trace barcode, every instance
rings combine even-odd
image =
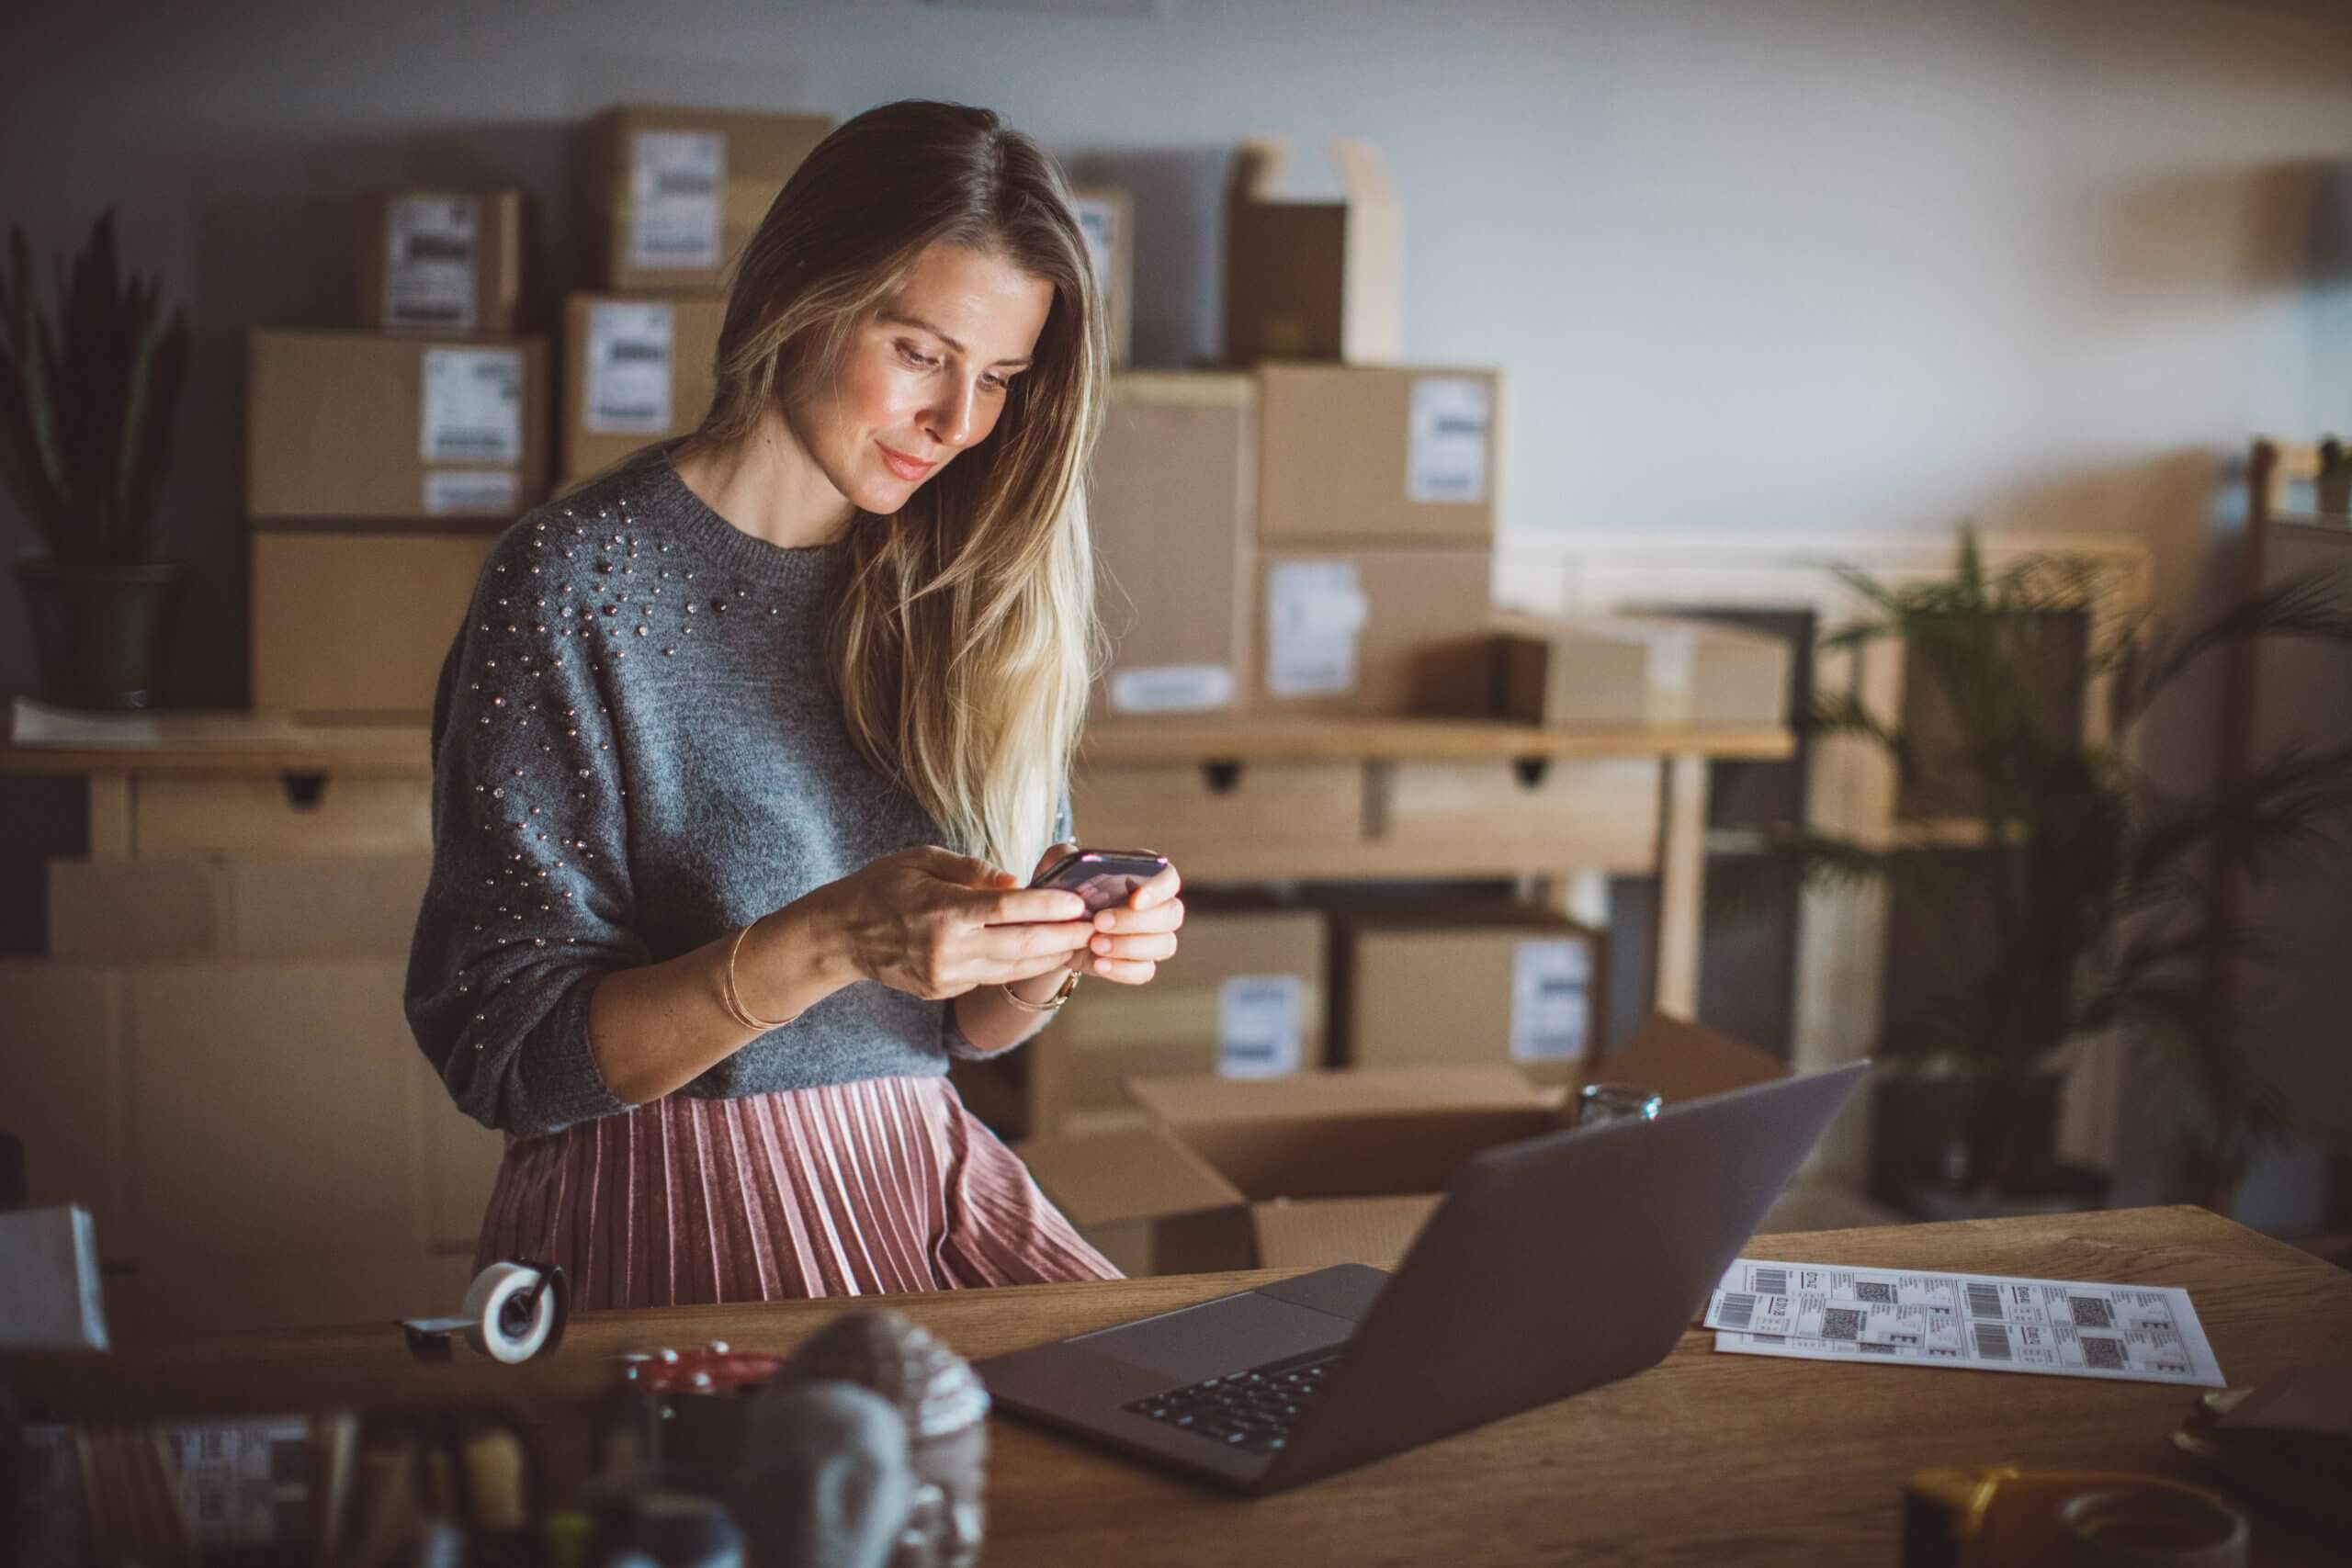
[[[1973,1325],[1977,1354],[1981,1359],[2006,1361],[2012,1359],[2007,1325],[1996,1323],[1977,1322]]]
[[[1860,1301],[1894,1306],[1897,1302],[1895,1288],[1892,1285],[1884,1282],[1859,1282],[1854,1287],[1855,1296]]]
[[[1757,1292],[1765,1295],[1784,1295],[1789,1293],[1788,1271],[1784,1269],[1758,1269],[1752,1270],[1753,1276],[1752,1282]]]
[[[445,457],[456,457],[475,452],[492,458],[503,455],[512,443],[503,433],[444,428],[435,433],[435,445],[436,455]]]
[[[1718,1326],[1739,1330],[1746,1330],[1752,1322],[1758,1297],[1752,1294],[1725,1292]]]
[[[465,312],[459,305],[433,302],[403,301],[397,305],[393,312],[395,319],[405,323],[456,323],[461,320]]]
[[[657,421],[662,411],[655,405],[649,403],[623,403],[601,399],[596,405],[596,413],[600,419],[612,422],[653,423]]]
[[[716,193],[717,183],[713,175],[706,171],[665,169],[655,174],[652,182],[652,194],[658,197],[708,196]]]
[[[411,263],[435,261],[471,261],[471,245],[469,241],[429,233],[417,233],[407,236],[404,261]]]
[[[2109,1337],[2085,1335],[2080,1337],[2086,1363],[2089,1367],[2105,1370],[2125,1371],[2126,1360],[2120,1341]]]
[[[1990,1284],[1972,1283],[1966,1286],[1969,1313],[1973,1318],[2000,1319],[2003,1314],[1997,1287]]]
[[[668,344],[662,341],[612,340],[605,344],[605,358],[610,363],[643,363],[666,364],[668,359]]]
[[[2111,1304],[2104,1299],[2093,1297],[2069,1297],[2069,1303],[2072,1321],[2076,1327],[2112,1328],[2116,1325]]]
[[[645,254],[681,255],[699,258],[710,253],[710,245],[706,238],[691,234],[672,236],[652,233],[639,235],[637,248]]]

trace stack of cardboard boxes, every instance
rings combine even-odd
[[[1336,716],[1486,712],[1491,699],[1489,616],[1501,386],[1497,370],[1400,367],[1397,212],[1376,154],[1358,142],[1333,148],[1345,197],[1318,204],[1275,199],[1282,156],[1275,143],[1245,145],[1227,196],[1226,345],[1234,371],[1119,377],[1094,468],[1091,515],[1115,654],[1095,706],[1105,716],[1233,711]]]
[[[543,497],[546,481],[546,341],[518,333],[527,310],[528,207],[518,190],[387,190],[366,193],[357,207],[360,289],[354,331],[255,329],[249,336],[246,511],[252,533],[253,693],[256,707],[310,714],[415,714],[429,705],[434,677],[495,528]]]
[[[646,445],[694,429],[709,408],[729,272],[790,176],[833,125],[828,117],[624,105],[598,116],[585,130],[585,206],[597,215],[585,268],[594,287],[567,299],[562,321],[564,373],[560,473],[566,484],[589,477]]]

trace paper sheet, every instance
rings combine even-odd
[[[420,418],[420,457],[426,463],[450,462],[519,463],[523,455],[522,389],[524,358],[519,349],[435,347],[424,351]]]
[[[387,324],[467,332],[475,326],[474,276],[475,203],[471,197],[409,193],[390,199],[386,231],[383,314]]]
[[[1277,697],[1349,694],[1356,686],[1357,637],[1368,615],[1368,604],[1361,589],[1355,563],[1345,559],[1282,561],[1268,570],[1267,691]]]
[[[1487,440],[1491,412],[1487,384],[1467,378],[1423,376],[1411,383],[1406,491],[1410,502],[1476,503],[1486,500]]]
[[[2227,1386],[2187,1292],[2178,1288],[1868,1269],[1740,1258],[1726,1271],[1709,1302],[1702,1326],[1716,1329],[1718,1351],[1807,1359],[1859,1360],[2219,1387]]]
[[[1112,671],[1108,683],[1109,708],[1117,713],[1159,713],[1205,711],[1231,706],[1238,687],[1231,666],[1217,664],[1139,666]]]
[[[1230,976],[1221,984],[1219,993],[1219,1074],[1228,1077],[1280,1077],[1297,1072],[1301,1065],[1304,1025],[1304,981],[1292,973]]]
[[[1521,941],[1514,948],[1509,1045],[1511,1059],[1521,1062],[1576,1060],[1584,1055],[1588,1021],[1590,951],[1582,941],[1544,938]]]
[[[588,433],[658,436],[670,433],[673,418],[672,395],[674,308],[666,301],[601,300],[590,306],[582,425]]]
[[[639,130],[631,145],[630,263],[637,268],[706,270],[719,266],[726,175],[726,139],[723,133],[672,130]]]

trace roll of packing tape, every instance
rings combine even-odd
[[[466,1337],[475,1348],[501,1362],[518,1363],[528,1359],[546,1347],[557,1330],[560,1294],[539,1270],[512,1262],[498,1262],[482,1270],[469,1287],[462,1313],[469,1321]]]
[[[2089,1568],[2243,1568],[2248,1560],[2250,1530],[2245,1515],[2197,1491],[2154,1482],[2088,1491],[2065,1501],[2060,1516],[2075,1544],[2071,1561]]]

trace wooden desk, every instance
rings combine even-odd
[[[1708,761],[1789,757],[1794,739],[1779,725],[1563,729],[1487,720],[1177,717],[1159,722],[1106,721],[1087,732],[1073,786],[1079,819],[1095,842],[1144,842],[1170,854],[1196,884],[1350,878],[1544,877],[1556,904],[1577,874],[1656,874],[1655,1001],[1668,1011],[1695,1013],[1702,918]],[[162,715],[151,719],[156,733],[139,743],[0,748],[0,773],[86,776],[91,855],[104,860],[180,853],[424,852],[429,847],[429,751],[422,726],[305,724],[269,715]]]
[[[1237,1502],[1001,1418],[991,1464],[989,1562],[1030,1568],[1196,1564],[1855,1563],[1887,1568],[1896,1560],[1899,1480],[1916,1468],[2000,1461],[2195,1474],[2166,1442],[2195,1394],[2174,1386],[1713,1355],[1711,1334],[1694,1329],[1657,1370],[1269,1500]],[[175,1408],[259,1411],[343,1404],[501,1396],[541,1425],[566,1479],[583,1462],[583,1405],[612,1376],[615,1351],[723,1337],[741,1348],[785,1349],[840,1308],[837,1303],[582,1315],[557,1358],[523,1369],[413,1365],[390,1326],[215,1339],[88,1361],[28,1363],[31,1389],[74,1413]],[[2180,1208],[1756,1237],[1747,1253],[1787,1259],[2179,1285],[2190,1290],[2225,1373],[2240,1385],[2352,1351],[2352,1275],[2199,1210]],[[975,1358],[1187,1303],[1272,1276],[1244,1273],[894,1299],[893,1303]],[[2341,1553],[2286,1520],[2256,1515],[2257,1562],[2341,1562]]]

